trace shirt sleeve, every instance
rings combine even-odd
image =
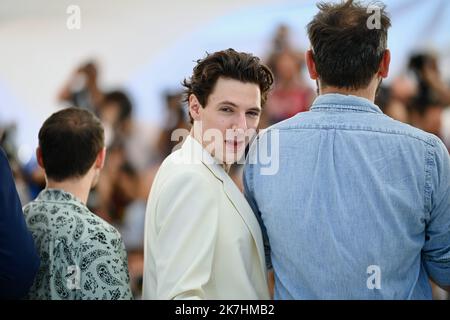
[[[426,186],[426,194],[429,200],[430,216],[426,228],[426,236],[423,254],[425,268],[432,279],[441,286],[450,286],[450,158],[447,150],[440,140],[438,144],[435,148],[434,156],[430,162],[431,168],[427,173],[429,182]]]
[[[271,257],[271,250],[269,240],[267,233],[267,230],[262,219],[261,214],[258,207],[254,193],[253,185],[253,180],[254,170],[257,170],[255,165],[247,163],[244,169],[243,181],[244,189],[244,194],[258,221],[261,228],[262,236],[263,236],[263,240],[265,255],[266,266],[269,271],[273,269]]]
[[[163,185],[157,198],[156,211],[149,214],[155,216],[157,235],[157,252],[154,252],[155,258],[157,280],[156,297],[160,299],[206,299],[204,288],[212,276],[212,267],[218,228],[218,207],[217,194],[207,180],[196,172],[186,171],[173,177]]]
[[[15,186],[11,170],[3,150],[0,149],[0,299],[16,299],[23,298],[28,292],[33,282],[39,267],[39,259],[31,233],[27,229],[20,201]]]
[[[129,278],[127,257],[124,244],[118,232],[111,227],[110,232],[102,231],[98,231],[87,238],[84,243],[95,244],[91,249],[81,253],[79,265],[81,276],[80,282],[81,288],[81,300],[129,300],[133,298],[131,291]]]

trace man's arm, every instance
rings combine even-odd
[[[450,193],[450,158],[447,150],[440,140],[434,151],[434,155],[431,168],[428,182],[426,185],[427,195],[430,211],[430,217],[426,229],[426,236],[423,251],[423,257],[424,265],[430,277],[435,283],[446,291],[450,291]]]
[[[28,292],[33,282],[39,266],[39,259],[32,236],[27,228],[23,214],[20,202],[9,165],[3,150],[0,149],[0,299],[16,299],[23,298]]]
[[[156,269],[157,281],[156,295],[158,299],[207,299],[203,288],[211,278],[212,267],[218,228],[218,209],[217,196],[213,187],[202,177],[198,173],[186,171],[175,176],[163,186],[159,198],[154,200],[158,202],[156,212],[146,213],[150,216],[155,215],[157,234],[157,252],[154,252],[156,259]]]

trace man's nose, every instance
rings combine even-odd
[[[238,129],[245,130],[247,129],[247,123],[246,114],[244,113],[239,113],[239,114],[236,118],[232,128],[234,129]]]

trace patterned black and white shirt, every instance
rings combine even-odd
[[[127,258],[125,248],[119,233],[116,229],[94,214],[83,204],[71,194],[58,189],[44,189],[35,200],[26,205],[23,209],[28,227],[32,234],[41,259],[41,263],[38,274],[28,295],[30,299],[105,299],[112,300],[133,298],[130,288]]]

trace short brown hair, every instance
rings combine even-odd
[[[207,54],[204,59],[197,60],[197,65],[194,67],[192,76],[188,79],[184,79],[182,84],[185,88],[185,100],[188,101],[190,95],[194,93],[202,107],[206,106],[209,96],[212,92],[217,81],[221,77],[240,81],[246,83],[253,83],[259,86],[261,93],[261,105],[263,106],[266,102],[268,93],[273,83],[273,75],[270,69],[261,62],[259,58],[248,53],[238,52],[231,48],[226,50],[216,52],[212,54]]]
[[[43,124],[39,132],[39,145],[41,149],[43,161],[43,165],[47,176],[56,181],[60,181],[70,178],[84,176],[92,166],[98,154],[104,146],[104,129],[98,118],[88,110],[79,108],[72,107],[57,112],[51,115]]]
[[[334,86],[339,88],[358,89],[367,87],[379,68],[384,54],[387,48],[387,32],[392,23],[385,10],[385,5],[379,2],[373,2],[369,5],[365,6],[359,2],[349,0],[338,4],[321,2],[317,5],[320,11],[307,26],[308,35],[311,43],[315,64],[322,86]],[[368,22],[374,13],[367,9],[371,7],[378,8],[380,15],[380,28],[369,29]]]

